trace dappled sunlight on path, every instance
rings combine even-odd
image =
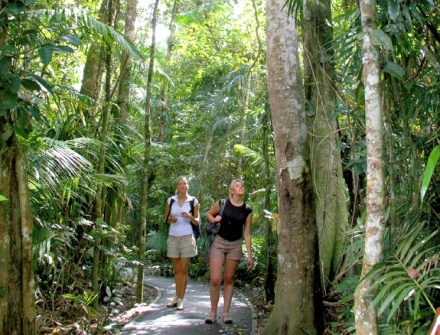
[[[204,322],[210,310],[209,289],[209,284],[192,281],[189,282],[184,302],[184,311],[179,311],[174,308],[167,308],[166,305],[173,297],[175,291],[173,278],[155,277],[147,277],[145,280],[146,284],[156,287],[160,293],[157,298],[148,308],[144,313],[140,315],[122,329],[120,335],[142,335],[146,334],[163,335],[183,335],[187,334],[196,335],[202,334],[243,335],[251,335],[256,327],[256,316],[247,300],[238,292],[234,293],[230,315],[235,323],[228,325],[223,323],[223,317],[221,312],[217,317],[216,323],[209,325]],[[223,301],[221,297],[219,305],[219,311],[222,311],[223,305]]]

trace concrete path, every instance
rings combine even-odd
[[[209,284],[193,281],[189,281],[184,301],[184,311],[178,311],[174,308],[167,308],[166,304],[171,301],[175,294],[174,278],[154,277],[145,277],[146,284],[155,287],[158,291],[158,298],[150,304],[146,312],[142,314],[123,327],[120,333],[122,335],[142,335],[146,334],[163,335],[205,335],[210,334],[233,335],[253,335],[257,327],[257,317],[251,305],[245,297],[237,290],[234,293],[230,314],[234,324],[228,324],[223,323],[223,316],[221,312],[223,309],[223,303],[222,292],[218,309],[220,312],[215,323],[210,325],[205,323],[205,319],[210,311]]]

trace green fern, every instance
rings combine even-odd
[[[409,319],[416,320],[428,310],[435,312],[433,297],[440,285],[440,269],[436,265],[440,260],[438,241],[439,234],[437,230],[433,232],[428,232],[425,223],[414,223],[402,229],[398,235],[394,246],[396,250],[391,250],[388,257],[383,261],[375,265],[365,278],[374,279],[373,284],[366,293],[376,292],[374,302],[378,309],[378,316],[386,319],[389,324],[398,313],[400,320]]]

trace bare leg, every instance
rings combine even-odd
[[[221,285],[223,261],[222,259],[218,259],[210,258],[210,293],[211,309],[211,313],[217,313],[218,304],[220,295],[220,285]]]
[[[172,258],[172,261],[174,270],[174,274],[176,290],[176,296],[179,298],[183,299],[186,291],[188,280],[188,270],[190,258]]]
[[[238,266],[239,262],[238,260],[226,260],[225,262],[224,281],[223,285],[224,287],[224,311],[225,313],[229,313],[229,311],[231,304],[233,294],[234,290],[234,281],[236,270]]]

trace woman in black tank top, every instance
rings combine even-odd
[[[222,280],[222,271],[224,263],[223,286],[224,299],[223,318],[224,322],[230,324],[232,320],[229,313],[234,289],[234,281],[236,270],[240,260],[243,256],[242,245],[242,240],[245,240],[247,255],[247,267],[250,271],[253,267],[251,235],[252,209],[243,201],[245,190],[243,181],[239,179],[232,180],[229,190],[229,199],[227,199],[221,217],[219,214],[220,210],[220,206],[219,202],[215,203],[213,207],[207,212],[206,216],[209,222],[220,224],[220,228],[212,244],[210,252],[210,290],[211,310],[205,322],[211,324],[216,321],[217,310],[220,294],[220,287]]]

